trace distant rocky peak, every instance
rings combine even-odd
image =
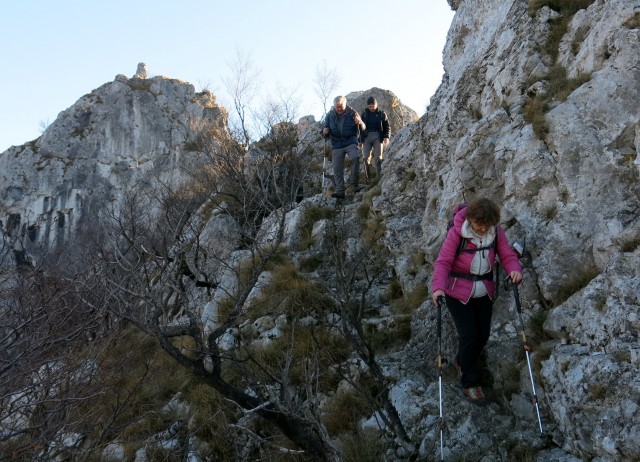
[[[161,76],[146,78],[146,67],[141,63],[135,76],[131,78],[121,75],[80,98],[75,104],[60,113],[39,138],[27,144],[11,148],[0,155],[0,221],[7,223],[10,216],[14,231],[30,229],[33,246],[61,242],[60,235],[70,238],[86,217],[93,216],[109,204],[117,203],[128,191],[140,189],[154,182],[173,184],[185,181],[185,168],[198,161],[198,155],[190,149],[192,140],[197,136],[196,128],[209,123],[226,130],[227,111],[217,104],[215,96],[207,91],[196,93],[193,84]]]

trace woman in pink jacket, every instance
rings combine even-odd
[[[470,202],[467,207],[457,212],[437,258],[432,280],[432,293],[434,304],[439,297],[444,297],[457,329],[459,339],[458,352],[455,361],[466,397],[475,404],[483,405],[487,402],[480,385],[480,375],[477,363],[481,353],[489,338],[493,303],[498,275],[494,279],[495,252],[513,283],[520,283],[522,279],[522,268],[517,255],[510,245],[502,228],[498,225],[500,218],[500,209],[494,202],[485,198],[479,198]]]

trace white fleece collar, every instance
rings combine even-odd
[[[461,228],[461,235],[465,238],[470,239],[471,242],[478,247],[485,246],[492,242],[495,238],[496,233],[495,226],[490,227],[484,235],[480,235],[474,232],[470,224],[469,220],[465,219]]]

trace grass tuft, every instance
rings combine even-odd
[[[304,208],[302,223],[300,230],[302,237],[299,247],[299,250],[305,250],[312,246],[314,242],[312,235],[313,226],[318,221],[324,219],[332,219],[335,215],[335,209],[329,209],[322,207],[313,206]]]
[[[536,136],[541,139],[545,138],[549,131],[548,123],[545,116],[549,109],[551,101],[565,101],[573,91],[591,79],[591,74],[582,74],[575,78],[567,79],[566,69],[559,65],[554,65],[546,75],[540,79],[549,81],[548,90],[542,94],[537,94],[527,101],[523,107],[523,115],[526,121],[531,124]],[[527,81],[527,86],[531,83]]]
[[[427,286],[423,284],[421,284],[413,290],[400,298],[395,299],[392,303],[392,308],[394,312],[409,315],[413,313],[429,296],[429,290]]]
[[[571,278],[564,286],[560,288],[557,294],[557,299],[553,302],[557,305],[563,303],[571,296],[585,287],[596,277],[600,274],[600,270],[594,266],[585,268],[581,271],[574,273]]]
[[[597,382],[588,387],[588,399],[591,401],[603,401],[610,395],[609,387],[605,384]]]
[[[336,394],[330,402],[327,408],[323,419],[326,427],[329,433],[334,436],[344,433],[348,433],[357,427],[359,420],[372,414],[374,411],[369,400],[355,389],[350,389]]]
[[[623,26],[629,29],[636,29],[640,28],[640,12],[636,12],[632,17],[626,20],[623,24]]]
[[[341,435],[339,439],[339,444],[344,462],[379,462],[381,459],[381,455],[384,451],[384,445],[377,432],[356,428],[352,431]]]

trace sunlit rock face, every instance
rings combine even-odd
[[[595,2],[574,14],[551,56],[547,43],[559,13],[545,6],[530,12],[526,1],[448,1],[456,11],[443,55],[445,76],[427,111],[420,121],[401,130],[388,151],[380,196],[373,203],[388,220],[385,241],[395,255],[396,269],[404,288],[411,289],[427,283],[453,206],[476,196],[489,196],[502,206],[502,222],[511,240],[526,241],[525,280],[520,292],[525,304],[525,323],[532,315],[550,318],[544,325],[561,345],[549,344],[550,358],[542,360],[545,413],[560,424],[553,438],[565,449],[581,459],[614,460],[638,460],[637,426],[628,412],[636,412],[638,396],[638,311],[640,293],[637,289],[638,247],[640,240],[640,31],[639,25],[640,3],[621,0]],[[494,317],[495,330],[487,352],[496,363],[510,360],[503,347],[516,336],[512,296],[501,294]],[[415,255],[425,253],[425,266],[415,269]],[[530,111],[535,99],[548,105],[544,110]],[[492,364],[494,377],[499,377],[500,365]],[[517,400],[511,403],[517,416]]]
[[[561,43],[556,64],[538,50],[550,31],[549,20],[558,15],[545,6],[532,17],[522,2],[483,2],[463,1],[460,5],[451,27],[444,53],[445,76],[427,112],[417,125],[408,126],[389,150],[381,209],[397,218],[397,210],[416,211],[422,203],[421,229],[429,255],[435,255],[444,233],[442,225],[454,204],[477,195],[487,195],[503,205],[503,220],[513,237],[526,238],[534,257],[533,265],[544,299],[554,301],[566,286],[576,281],[576,267],[602,270],[610,259],[640,234],[640,223],[637,217],[640,193],[638,149],[640,142],[638,99],[640,95],[639,30],[620,26],[636,14],[632,1],[597,2],[575,14]],[[564,99],[552,98],[544,118],[548,127],[546,135],[538,136],[523,113],[523,106],[538,92],[545,92],[553,65],[565,68],[567,79],[582,77],[587,80]],[[414,182],[402,181],[413,172],[417,175]]]
[[[5,233],[16,235],[27,232],[26,247],[47,246],[68,241],[81,226],[91,224],[89,217],[116,205],[131,191],[139,191],[155,182],[175,184],[185,180],[190,165],[197,161],[197,156],[190,150],[195,134],[194,128],[206,122],[226,127],[226,110],[218,106],[210,92],[196,93],[192,84],[159,76],[146,79],[138,74],[130,80],[122,75],[79,99],[73,106],[62,112],[37,140],[24,145],[11,148],[0,155],[0,220]]]

